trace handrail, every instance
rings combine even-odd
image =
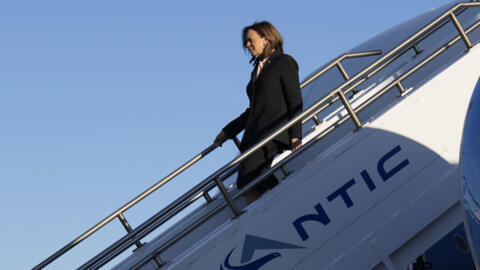
[[[200,191],[204,188],[218,177],[219,176],[215,174],[220,170],[217,170],[216,172],[193,188],[189,192],[185,194],[165,208],[158,214],[154,216],[145,222],[133,231],[123,237],[110,247],[106,250],[114,249],[114,246],[118,246],[122,244],[116,244],[127,240],[138,234],[137,231],[141,231],[151,225],[162,216],[168,213],[181,205],[182,201],[184,201],[184,198],[190,197],[197,193],[197,198],[200,193],[205,193],[205,191]],[[341,68],[341,61],[348,58],[366,57],[367,56],[379,55],[383,52],[381,50],[372,51],[355,53],[344,54],[333,60],[327,66],[323,68],[312,76],[313,77],[318,78],[332,68],[336,66]],[[310,84],[313,80],[308,79],[300,85],[301,89]],[[158,183],[165,181],[163,179],[155,185],[151,187],[148,191],[156,187],[155,190],[159,188]],[[82,269],[91,264],[87,263],[79,268]],[[237,216],[239,214],[239,210],[234,210],[234,212]],[[215,144],[213,144],[207,148],[216,147]],[[216,185],[211,186],[206,188],[208,190]],[[231,200],[230,205],[234,205]],[[234,166],[233,164],[229,169]],[[103,252],[98,255],[104,254]],[[93,261],[97,256],[92,259]],[[38,268],[33,268],[35,270]],[[179,168],[183,168],[184,166]],[[177,173],[181,173],[182,171]],[[223,174],[223,172],[219,174]],[[70,249],[74,247],[72,246]],[[189,162],[185,163],[188,164]],[[136,197],[139,198],[140,196]]]
[[[388,65],[400,57],[409,50],[413,49],[416,55],[418,55],[422,52],[417,45],[424,40],[429,37],[435,32],[449,22],[450,22],[450,18],[445,18],[444,21],[435,26],[430,29],[420,37],[410,46],[404,48],[394,57],[390,59],[381,66],[380,65],[379,70]],[[316,116],[322,110],[329,106],[328,103],[327,105],[318,109],[316,113],[314,113],[312,117],[303,119],[302,124],[303,124],[313,119],[317,125],[320,123]],[[344,92],[345,96],[347,94],[368,79],[368,77],[363,80],[357,82],[354,87],[351,88]],[[468,7],[462,7],[456,12],[454,11],[456,16],[458,16],[468,9]],[[336,97],[329,102],[333,103],[335,102],[340,98]],[[472,2],[476,2],[479,0],[472,0]]]
[[[378,55],[382,54],[382,50],[375,50],[377,51],[372,51],[356,53],[343,54],[338,57],[334,60],[333,60],[322,69],[300,84],[300,88],[303,88],[328,71],[332,68],[336,66],[347,81],[349,78],[340,62],[342,61],[349,58],[354,58],[370,56]]]
[[[149,227],[157,220],[168,214],[171,215],[171,211],[185,204],[185,201],[194,195],[198,198],[201,193],[201,189],[213,181],[216,181],[220,189],[223,186],[219,180],[220,176],[247,157],[253,152],[259,149],[279,134],[292,126],[327,102],[333,97],[338,97],[347,109],[357,128],[361,127],[361,123],[346,99],[342,90],[346,86],[365,75],[385,60],[398,52],[402,48],[410,43],[439,22],[449,16],[454,21],[456,15],[451,12],[461,7],[467,7],[480,6],[480,3],[463,3],[458,4],[423,28],[414,35],[406,40],[352,78],[350,78],[345,82],[318,101],[296,117],[274,131],[274,133],[260,141],[238,157],[234,159],[216,171],[209,177],[197,185],[192,189],[165,208],[139,227],[129,233],[118,241],[119,245],[113,245],[102,253],[98,254],[95,258],[99,259],[100,255],[110,252],[120,246],[125,246],[125,242],[132,239],[137,240],[141,238],[139,232]],[[62,255],[88,237],[113,219],[117,218],[121,219],[120,215],[134,205],[168,182],[182,172],[197,162],[203,157],[215,149],[216,145],[211,145],[199,154],[170,174],[106,218],[93,227],[37,266],[32,269],[41,269]],[[345,54],[336,59],[309,79],[302,83],[301,88],[307,85],[333,67],[337,66],[341,73],[341,60],[348,58],[374,55],[382,53],[379,51],[349,54]],[[222,192],[235,214],[240,214],[235,210],[235,206],[229,195]],[[467,47],[471,48],[471,43],[467,42],[468,38],[456,24],[457,28],[465,42]],[[377,69],[373,73],[368,75],[368,78],[382,69]],[[89,265],[93,265],[97,261],[92,259]],[[90,267],[85,265],[80,268]]]
[[[180,174],[199,161],[204,157],[217,148],[216,144],[212,144],[168,175],[160,180],[136,197],[92,227],[84,233],[75,239],[33,268],[33,270],[37,270],[42,269],[80,243],[113,220],[117,218],[127,227],[129,227],[128,223],[124,217],[123,213],[154,192]],[[383,52],[378,50],[374,51],[344,54],[333,60],[326,66],[302,83],[300,87],[303,88],[312,82],[312,81],[321,76],[332,68],[336,66],[345,78],[348,79],[348,75],[344,70],[340,62],[345,59],[363,57],[377,55],[379,55]],[[216,185],[212,185],[211,189]],[[130,234],[132,232],[127,230]]]

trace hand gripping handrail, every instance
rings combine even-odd
[[[129,234],[132,232],[131,228],[127,221],[123,215],[124,212],[144,199],[164,185],[189,168],[218,147],[214,144],[212,144],[168,175],[150,187],[139,195],[92,227],[84,233],[75,239],[33,268],[33,270],[37,270],[42,269],[76,246],[113,220],[118,218],[127,230]],[[381,51],[368,51],[370,52],[350,53],[341,55],[301,84],[301,88],[305,87],[313,81],[334,67],[337,67],[347,81],[348,79],[348,75],[342,66],[341,61],[348,58],[354,58],[379,55],[383,52]],[[198,193],[204,195],[208,193]],[[161,213],[169,213],[163,211]],[[139,247],[141,244],[137,244]]]

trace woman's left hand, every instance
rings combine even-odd
[[[300,139],[296,138],[291,138],[292,152],[296,151],[302,144],[302,141]]]

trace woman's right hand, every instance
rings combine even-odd
[[[223,129],[216,137],[214,141],[214,144],[221,147],[223,143],[227,140],[227,136],[226,135],[223,131]]]

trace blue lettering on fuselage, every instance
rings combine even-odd
[[[319,203],[314,206],[317,214],[310,214],[304,215],[298,218],[292,223],[302,241],[305,241],[310,237],[303,226],[303,222],[312,221],[319,222],[325,226],[332,222],[321,204]],[[407,158],[389,170],[385,168],[385,163],[391,158],[401,151],[401,147],[398,145],[380,158],[377,163],[377,171],[382,180],[385,182],[391,178],[410,163]],[[348,208],[352,207],[354,203],[348,193],[348,189],[355,185],[356,181],[352,178],[346,183],[326,197],[329,203],[338,197],[340,197]],[[377,188],[366,168],[359,173],[371,193]]]

